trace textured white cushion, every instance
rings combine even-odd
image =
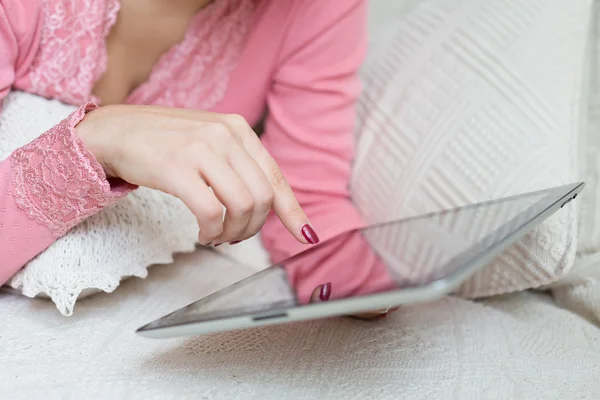
[[[372,222],[415,215],[573,182],[577,178],[576,152],[581,113],[584,103],[583,86],[585,47],[588,34],[590,0],[560,0],[530,3],[505,0],[477,1],[436,0],[420,2],[409,15],[379,29],[363,72],[365,91],[359,110],[360,123],[357,130],[358,154],[352,184],[353,198],[367,219]],[[550,219],[519,243],[505,252],[461,288],[460,293],[470,297],[485,296],[539,286],[556,280],[568,273],[576,252],[577,219],[575,207],[570,205]],[[377,249],[380,241],[371,240]]]
[[[590,89],[587,113],[587,129],[582,131],[580,136],[581,140],[580,153],[578,157],[580,168],[580,178],[585,181],[587,185],[586,190],[582,193],[579,206],[581,210],[579,218],[579,239],[578,250],[581,255],[591,254],[600,252],[600,0],[596,0],[594,4],[593,21],[589,46],[588,78],[587,85]]]
[[[552,286],[552,292],[559,303],[565,307],[582,315],[600,325],[600,1],[595,1],[593,32],[590,50],[590,74],[589,85],[591,89],[588,112],[589,119],[587,132],[581,135],[583,144],[579,158],[582,162],[581,176],[586,182],[587,186],[579,199],[580,214],[579,219],[579,240],[577,256],[572,270],[565,279],[561,280]]]

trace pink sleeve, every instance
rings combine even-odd
[[[129,193],[135,187],[120,181],[110,182],[106,177],[102,168],[92,154],[86,149],[82,140],[76,135],[75,127],[84,117],[86,111],[97,107],[91,103],[80,108],[67,118],[32,142],[18,149],[7,159],[0,162],[0,284],[4,283],[29,261],[73,227],[85,219]]]
[[[41,33],[41,2],[28,0],[0,0],[0,110],[2,101],[9,91],[16,78],[27,70],[37,51]]]
[[[92,103],[80,108],[66,119],[27,145],[18,149],[5,160],[0,161],[0,286],[4,283],[29,261],[79,222],[128,193],[133,187],[123,183],[109,184],[101,167],[76,134],[74,128],[84,116],[86,111],[95,107]],[[10,7],[5,7],[5,0],[0,0],[0,103],[8,93],[16,77],[27,68],[35,54],[39,31],[38,20],[40,2],[11,0]]]
[[[361,88],[358,72],[366,50],[367,0],[341,1],[298,1],[294,24],[288,33],[287,39],[268,99],[269,114],[262,140],[265,146],[279,164],[322,241],[342,232],[364,225],[351,200],[349,190],[352,162],[354,155],[353,132],[355,121],[355,104]],[[332,296],[339,297],[374,291],[389,287],[393,282],[386,270],[359,232],[332,241],[287,265],[288,275],[302,299],[307,299],[315,286],[329,282],[333,285]],[[292,237],[272,214],[262,231],[263,243],[276,263],[306,248]]]

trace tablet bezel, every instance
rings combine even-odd
[[[385,292],[342,299],[328,302],[277,308],[255,313],[246,313],[234,316],[217,317],[211,320],[176,322],[158,327],[152,325],[196,303],[192,303],[139,328],[136,332],[143,336],[153,338],[166,338],[204,334],[292,322],[367,312],[378,309],[384,309],[391,306],[412,304],[435,300],[451,292],[475,272],[487,264],[507,247],[521,238],[537,225],[575,198],[584,188],[583,182],[573,184],[471,205],[450,210],[419,216],[411,219],[425,218],[466,208],[478,207],[545,193],[545,196],[522,212],[451,260],[448,264],[461,264],[465,266],[456,268],[450,275],[419,287],[402,288]],[[508,233],[500,240],[494,242],[489,239],[512,224],[516,219],[523,219],[523,223],[517,228]],[[480,248],[490,241],[483,251],[479,250],[475,256],[468,255],[473,248]],[[243,284],[247,280],[255,279],[260,272],[233,285]],[[406,222],[408,218],[376,225]],[[523,214],[534,214],[524,219]],[[231,290],[231,286],[222,290]]]

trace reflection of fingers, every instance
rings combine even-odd
[[[310,303],[325,302],[329,300],[331,296],[331,293],[332,285],[330,282],[323,285],[317,286],[313,291],[310,298]]]
[[[310,297],[310,303],[314,303],[325,302],[329,300],[331,296],[332,285],[330,282],[323,285],[320,285],[314,288],[312,293]],[[386,317],[389,312],[397,310],[399,307],[390,307],[381,310],[352,315],[349,316],[357,319],[368,320],[377,320]]]

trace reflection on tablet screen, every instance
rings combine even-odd
[[[379,225],[361,230],[349,232],[341,235],[363,235],[385,267],[388,281],[372,293],[402,288],[420,286],[448,277],[465,265],[468,261],[521,227],[542,210],[535,205],[548,194],[541,192],[507,199]],[[305,252],[252,276],[212,295],[204,298],[148,326],[154,328],[170,324],[175,321],[180,324],[292,307],[307,303],[305,296],[298,296],[288,279],[287,269],[295,263]],[[342,275],[349,272],[348,265],[326,264],[312,268],[339,268],[339,271],[327,271],[328,276]],[[309,283],[315,287],[325,283],[316,281]],[[313,251],[326,242],[306,250]]]

